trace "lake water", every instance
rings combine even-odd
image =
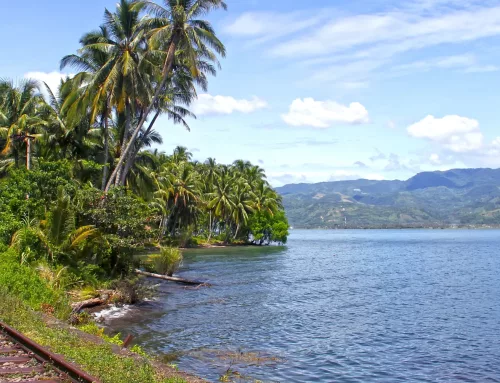
[[[500,382],[500,231],[435,230],[313,231],[293,230],[286,248],[232,248],[187,252],[181,276],[213,282],[213,287],[194,290],[168,283],[160,284],[158,301],[131,310],[129,315],[107,322],[112,330],[135,334],[137,341],[149,351],[161,353],[178,352],[178,367],[214,382],[229,368],[248,378],[234,381],[298,382]]]

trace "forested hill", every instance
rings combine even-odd
[[[455,169],[447,171],[422,172],[405,181],[379,181],[362,179],[349,181],[326,182],[313,184],[290,184],[276,189],[283,197],[285,208],[291,225],[296,228],[369,228],[414,227],[481,226],[500,226],[500,169],[478,168],[480,169]]]

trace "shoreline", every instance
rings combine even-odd
[[[397,227],[292,227],[294,228],[289,230],[292,232],[295,230],[340,230],[338,231],[347,230],[496,230],[500,229],[500,225],[487,225],[481,226],[477,225],[465,226],[455,226],[451,225],[449,226],[419,226]]]

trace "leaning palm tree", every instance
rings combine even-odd
[[[225,56],[225,47],[217,37],[211,25],[206,21],[196,19],[200,16],[206,14],[212,10],[220,8],[228,8],[223,0],[164,0],[164,7],[151,1],[137,1],[137,8],[147,10],[153,17],[145,19],[143,25],[149,32],[151,51],[153,55],[160,55],[164,56],[160,80],[156,85],[154,94],[132,134],[126,147],[121,154],[116,167],[107,184],[106,191],[110,188],[134,144],[137,137],[165,88],[168,81],[172,74],[176,55],[180,54],[183,58],[184,65],[189,67],[194,78],[202,74],[205,68],[199,66],[200,57],[212,61],[217,61],[214,51],[221,56]]]
[[[121,0],[114,13],[106,9],[104,14],[105,24],[97,31],[87,34],[81,39],[82,47],[79,55],[66,56],[60,66],[70,65],[83,68],[86,75],[76,79],[85,87],[78,101],[91,111],[92,124],[100,114],[104,113],[103,120],[105,126],[111,114],[111,109],[115,108],[116,113],[125,115],[125,126],[121,140],[121,151],[122,155],[129,140],[130,127],[136,115],[148,104],[151,97],[150,64],[143,58],[147,48],[144,28],[140,25],[140,10],[132,0]],[[122,172],[122,167],[118,166],[115,170]],[[117,181],[122,178],[114,177]],[[106,166],[103,172],[107,172]]]
[[[46,121],[40,116],[40,110],[44,102],[43,96],[40,94],[38,81],[32,80],[22,80],[17,87],[10,81],[2,80],[0,83],[0,137],[2,138],[3,146],[0,155],[5,156],[11,156],[16,167],[19,165],[19,161],[22,156],[23,149],[29,145],[30,136],[37,136],[41,129],[46,125]],[[27,167],[29,167],[29,159],[27,158]]]

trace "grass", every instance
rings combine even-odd
[[[56,316],[61,319],[65,319],[69,316],[71,309],[65,294],[60,290],[49,286],[45,281],[41,279],[38,272],[27,265],[20,264],[19,259],[13,251],[10,250],[0,254],[0,285],[7,293],[19,298],[22,302],[36,310],[43,310],[52,312]]]
[[[118,355],[113,351],[111,343],[97,344],[87,339],[83,339],[75,333],[65,328],[48,327],[40,313],[31,310],[19,299],[15,297],[4,289],[0,288],[0,319],[40,344],[49,348],[52,352],[63,355],[65,359],[78,365],[87,372],[105,383],[188,383],[182,378],[163,376],[155,369],[147,358],[136,358],[128,356]]]

